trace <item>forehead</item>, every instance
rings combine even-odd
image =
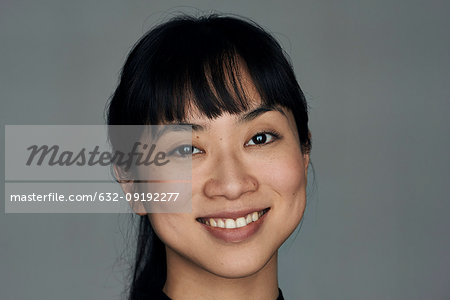
[[[215,118],[209,118],[206,116],[191,116],[181,123],[181,125],[188,125],[192,126],[192,130],[197,131],[207,131],[213,127],[215,122],[219,122],[217,126],[223,126],[223,120],[232,119],[232,123],[228,123],[234,126],[249,123],[253,120],[267,113],[271,113],[270,120],[276,123],[280,124],[280,122],[286,121],[291,127],[295,128],[295,120],[291,111],[283,107],[278,106],[274,107],[270,107],[263,105],[258,106],[242,112],[233,114],[227,113]],[[218,119],[221,119],[220,123]]]
[[[251,118],[251,113],[259,110],[263,110],[267,111],[271,110],[275,110],[275,108],[264,106],[260,98],[258,98],[249,100],[248,105],[248,109],[243,110],[239,112],[233,113],[228,112],[224,111],[217,116],[213,117],[209,117],[197,107],[190,102],[188,107],[185,111],[185,115],[182,122],[190,123],[196,121],[208,122],[212,122],[217,119],[223,116],[228,116],[236,119],[236,121],[242,119],[246,116],[250,115]]]
[[[227,108],[223,108],[222,113],[217,116],[218,117],[225,114],[233,115],[237,118],[241,115],[253,110],[254,110],[263,105],[262,99],[250,75],[246,63],[239,59],[238,67],[236,69],[225,74],[225,79],[222,85],[227,91],[231,99],[227,100],[231,102],[238,102],[243,101],[245,109],[232,113],[228,112]],[[196,119],[207,119],[212,120],[216,118],[208,118],[206,113],[200,109],[198,105],[199,99],[194,99],[194,92],[190,91],[186,91],[185,115],[183,121],[186,121]],[[217,84],[209,71],[205,73],[207,79],[208,87],[217,100],[225,93],[218,91],[218,87],[222,84]],[[208,99],[208,101],[215,101],[212,99]]]

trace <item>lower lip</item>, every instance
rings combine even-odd
[[[269,210],[256,221],[249,224],[245,226],[238,228],[227,229],[227,228],[214,227],[201,223],[200,224],[212,235],[216,238],[220,239],[228,243],[236,243],[241,242],[249,238],[257,232],[261,226],[270,210]]]

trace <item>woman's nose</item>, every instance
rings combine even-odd
[[[230,154],[232,155],[223,155],[217,158],[215,162],[212,164],[210,178],[206,180],[204,187],[204,192],[207,197],[212,198],[218,198],[222,197],[232,201],[239,198],[244,194],[256,191],[258,188],[258,182],[256,177],[252,174],[250,169],[241,161],[237,155]]]

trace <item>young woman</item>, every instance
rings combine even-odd
[[[123,68],[119,84],[108,106],[108,125],[141,124],[192,124],[192,145],[184,155],[192,155],[192,213],[145,214],[141,216],[134,272],[128,299],[283,299],[277,280],[277,251],[298,225],[305,209],[307,172],[311,146],[306,102],[287,57],[275,39],[256,24],[234,17],[212,15],[198,18],[183,16],[175,18],[149,31],[135,46],[129,55]]]

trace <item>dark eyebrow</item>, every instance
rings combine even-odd
[[[161,137],[169,132],[184,132],[191,131],[191,124],[185,123],[177,123],[175,124],[169,124],[165,125],[157,126],[155,131],[152,133],[154,140],[154,142],[157,142]],[[192,129],[193,131],[193,126]]]
[[[278,106],[274,106],[274,107],[262,105],[250,111],[239,116],[237,122],[239,123],[243,123],[251,121],[263,114],[270,111],[277,111],[281,113],[287,118],[287,116],[285,112]],[[208,125],[202,125],[186,122],[178,122],[174,124],[171,125],[179,125],[184,126],[182,125],[192,126],[192,131],[203,131],[207,130]]]
[[[197,124],[185,122],[179,122],[172,125],[190,126],[192,126],[192,130],[195,131],[203,131],[205,130],[205,126],[204,126]]]
[[[284,111],[279,107],[261,106],[251,111],[244,114],[238,118],[238,123],[248,122],[253,120],[263,114],[270,111],[277,111],[281,113],[286,117],[287,117]]]

